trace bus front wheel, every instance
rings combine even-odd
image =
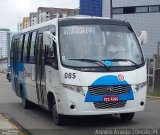
[[[58,114],[57,109],[57,105],[55,100],[53,97],[52,103],[51,114],[52,112],[53,121],[56,125],[60,126],[63,125],[63,115]]]
[[[132,120],[134,116],[134,113],[121,113],[123,114],[119,114],[120,118],[123,120]]]

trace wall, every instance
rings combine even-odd
[[[148,41],[146,45],[141,47],[143,48],[143,51],[144,53],[147,58],[153,57],[154,56],[152,55],[157,53],[157,45],[160,40],[160,13],[140,13],[138,14],[124,14],[114,15],[113,18],[126,20],[130,22],[135,31],[137,36],[141,35],[140,34],[140,31],[144,31],[143,30],[147,31],[148,35]]]
[[[121,14],[113,15],[113,18],[116,19],[120,19],[129,21],[133,27],[135,31],[137,36],[141,35],[139,34],[141,33],[139,32],[144,30],[148,32],[148,43],[144,46],[142,48],[146,58],[150,58],[154,56],[152,55],[157,53],[157,44],[160,40],[160,12],[156,12],[158,13],[144,13],[126,14]],[[113,5],[112,3],[113,8],[116,7],[122,7],[137,6],[154,5],[160,5],[160,0],[112,0]],[[109,11],[107,14],[107,12],[110,8],[109,4],[111,0],[103,0],[105,5],[103,5],[103,16],[108,17],[109,17]],[[107,2],[105,1],[109,1]]]
[[[102,15],[102,0],[80,0],[80,13],[78,14],[83,15],[97,16],[101,17]]]
[[[156,91],[160,91],[160,69],[159,69],[155,71],[155,81],[154,90]]]

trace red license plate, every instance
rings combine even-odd
[[[104,102],[118,102],[119,101],[119,97],[117,96],[105,96],[104,98]]]

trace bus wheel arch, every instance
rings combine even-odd
[[[59,126],[63,125],[63,118],[64,116],[60,114],[58,114],[57,107],[56,99],[53,93],[51,92],[49,92],[47,96],[48,100],[48,105],[49,109],[51,112],[54,124],[58,125]]]

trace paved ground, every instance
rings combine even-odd
[[[133,121],[128,122],[124,121],[121,120],[116,117],[111,116],[89,117],[67,117],[65,126],[61,127],[55,126],[52,121],[51,115],[49,113],[42,109],[38,107],[28,110],[24,110],[21,105],[21,99],[15,96],[15,95],[12,90],[11,85],[5,78],[4,76],[0,75],[0,112],[12,118],[23,127],[33,134],[35,135],[46,134],[46,135],[51,134],[57,135],[58,134],[63,134],[67,135],[74,134],[80,135],[85,134],[101,134],[100,130],[101,132],[102,130],[102,134],[108,134],[109,129],[138,129],[143,128],[156,129],[160,128],[160,100],[147,100],[147,103],[145,111],[143,112],[136,113],[136,114]],[[105,129],[106,130],[108,131],[104,133]]]
[[[0,135],[28,135],[28,133],[14,121],[8,117],[4,116],[4,114],[0,114]]]

